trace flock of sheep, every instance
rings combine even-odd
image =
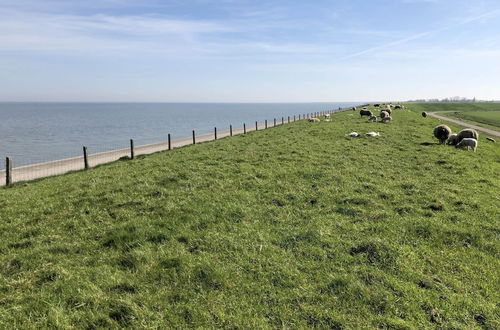
[[[378,104],[374,104],[375,109],[376,108],[381,108],[379,116],[382,123],[387,123],[391,121],[392,121],[392,115],[393,109],[404,109],[404,106],[400,105],[384,104],[382,105]],[[360,115],[361,117],[366,116],[370,117],[369,118],[369,122],[377,122],[377,118],[368,108],[364,107],[360,110]],[[356,107],[353,107],[352,110],[356,112]],[[385,106],[385,109],[381,107]]]
[[[451,129],[446,125],[440,125],[434,128],[434,136],[439,140],[440,144],[444,144],[453,145],[457,148],[466,148],[468,151],[470,147],[475,153],[478,143],[478,133],[473,129],[465,129],[461,130],[458,134],[453,134]]]
[[[440,125],[435,127],[433,132],[435,137],[439,140],[440,144],[446,144],[455,146],[457,148],[466,148],[468,151],[470,147],[475,153],[478,143],[478,134],[476,130],[472,129],[463,129],[457,134],[453,134],[450,128],[446,125]],[[380,122],[384,123],[388,123],[392,121],[393,109],[399,109],[403,110],[405,109],[404,105],[382,104],[374,104],[373,106],[380,109],[379,118],[380,116]],[[364,107],[359,111],[361,118],[365,116],[369,117],[368,122],[377,122],[378,118],[366,107]],[[354,137],[360,136],[355,132],[351,132],[345,136]],[[309,119],[310,122],[320,122],[319,118],[314,117]],[[379,134],[375,132],[366,133],[367,136],[378,136]],[[330,121],[330,114],[326,114],[325,121]],[[426,119],[427,113],[422,111],[422,116]],[[356,111],[357,107],[353,107],[352,110]]]

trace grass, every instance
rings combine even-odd
[[[474,123],[480,126],[496,130],[500,130],[500,110],[498,111],[492,111],[462,112],[458,112],[444,113],[444,115],[450,117],[455,118],[461,120],[465,122]]]
[[[476,153],[436,144],[431,132],[440,121],[419,116],[425,105],[409,105],[413,111],[396,111],[390,124],[369,123],[351,111],[332,116],[332,122],[311,123],[301,122],[263,131],[107,165],[90,170],[0,189],[0,328],[91,328],[114,327],[147,328],[225,327],[230,328],[443,328],[450,329],[499,328],[499,228],[500,150],[497,144],[481,142]],[[363,133],[374,130],[382,134],[377,138],[344,138],[351,130]]]
[[[431,103],[429,104],[418,104],[417,107],[423,110],[421,111],[435,112],[439,111],[441,115],[463,121],[468,123],[495,130],[500,130],[500,103]]]

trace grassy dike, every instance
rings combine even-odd
[[[332,116],[332,122],[308,123],[303,121],[263,131],[107,165],[86,171],[0,189],[0,328],[76,327],[81,328],[119,327],[141,328],[170,327],[286,328],[389,328],[393,329],[438,328],[451,329],[500,328],[499,316],[500,146],[481,139],[477,153],[434,144],[432,130],[440,121],[419,116],[423,106],[409,105],[414,112],[395,111],[392,124],[369,123],[351,111]],[[345,138],[345,133],[379,131],[380,137]]]

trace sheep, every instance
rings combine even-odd
[[[373,114],[371,111],[367,110],[360,110],[360,115],[361,117],[366,116],[370,117],[374,115]]]
[[[380,104],[374,104],[374,107],[380,107]]]
[[[348,134],[346,134],[346,136],[351,137],[357,137],[360,135],[356,132],[352,132]]]
[[[356,107],[352,107],[352,111],[356,111],[357,110]]]
[[[330,118],[330,114],[328,113],[326,114],[325,115],[326,118]]]
[[[448,137],[447,144],[450,145],[456,145],[458,143],[458,139],[457,134],[452,134]]]
[[[391,116],[387,116],[383,118],[382,121],[383,123],[387,123],[391,121],[392,119],[392,117]]]
[[[373,115],[371,117],[370,115],[369,122],[376,122],[377,121],[377,117]]]
[[[421,114],[423,118],[426,118],[427,116],[427,112],[422,112]]]
[[[434,136],[439,140],[440,144],[444,144],[448,138],[452,133],[451,129],[448,126],[444,125],[440,125],[434,128]]]
[[[396,104],[395,109],[403,109],[403,106],[399,105],[397,105]]]
[[[384,118],[389,116],[389,113],[385,111],[381,111],[380,114],[380,116],[383,120]]]
[[[308,121],[311,122],[320,122],[320,119],[313,117],[314,118],[309,118]]]
[[[472,138],[478,140],[478,132],[473,129],[464,129],[458,133],[457,138],[457,143],[460,143],[462,139],[467,138]]]
[[[459,148],[467,148],[468,151],[470,146],[475,153],[477,146],[478,142],[476,139],[472,138],[464,138],[454,147]]]
[[[486,140],[490,141],[494,143],[496,143],[495,139],[487,137],[486,136]]]
[[[390,115],[392,115],[392,109],[388,108],[389,109],[383,110],[385,111]]]
[[[372,137],[380,136],[379,132],[369,132],[364,135]]]

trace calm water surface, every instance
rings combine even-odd
[[[4,160],[7,155],[13,158],[15,167],[47,161],[67,158],[81,155],[81,149],[84,144],[93,153],[128,147],[129,139],[133,138],[138,145],[164,141],[170,132],[173,139],[189,137],[193,129],[199,134],[212,132],[215,126],[221,131],[229,129],[230,123],[235,128],[242,127],[244,122],[250,126],[255,125],[255,120],[262,124],[266,118],[270,123],[274,118],[278,118],[313,112],[349,107],[361,103],[302,103],[280,104],[254,104],[174,103],[0,103],[0,169],[4,169]]]

